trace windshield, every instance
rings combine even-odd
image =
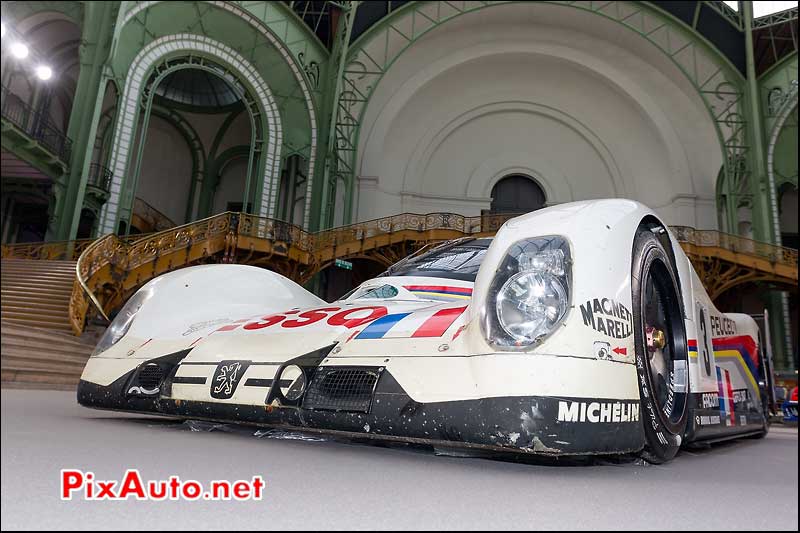
[[[416,256],[412,256],[397,263],[380,276],[422,276],[448,278],[474,282],[483,259],[492,239],[488,238],[473,239],[467,238],[445,243],[425,253]]]

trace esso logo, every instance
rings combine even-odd
[[[324,307],[301,312],[297,311],[291,311],[265,316],[257,320],[245,323],[242,327],[246,330],[259,330],[270,327],[280,325],[280,327],[289,329],[300,328],[325,321],[331,326],[341,326],[351,329],[373,321],[386,315],[388,310],[383,306],[364,306],[344,310],[339,307]],[[216,331],[231,331],[239,326],[226,325]]]

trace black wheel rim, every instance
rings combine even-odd
[[[686,404],[688,385],[688,369],[685,350],[680,349],[683,329],[679,301],[668,269],[660,259],[656,259],[650,265],[647,271],[642,296],[642,314],[644,330],[645,353],[648,359],[648,368],[652,394],[663,418],[669,425],[677,424],[684,415]]]

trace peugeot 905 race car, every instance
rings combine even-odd
[[[765,434],[768,428],[759,383],[762,364],[757,324],[748,315],[720,313],[711,302],[680,245],[652,211],[633,200],[597,200],[558,205],[511,219],[491,238],[466,238],[448,242],[404,259],[335,302],[328,303],[275,272],[243,265],[198,265],[162,275],[141,287],[118,313],[86,365],[78,390],[78,402],[89,407],[253,424],[346,436],[546,455],[639,454],[651,462],[669,461],[686,442]]]

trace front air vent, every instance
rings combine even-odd
[[[157,364],[148,364],[140,369],[138,376],[138,384],[142,389],[151,390],[158,389],[160,385],[164,375],[162,368]]]
[[[327,368],[319,368],[316,372],[303,402],[303,409],[325,410],[369,413],[374,393],[380,374],[380,369],[366,369],[362,367],[329,367]]]

